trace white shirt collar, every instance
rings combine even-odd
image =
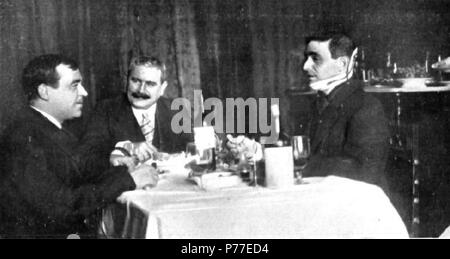
[[[132,108],[133,113],[139,125],[141,125],[143,114],[144,114],[150,119],[153,124],[156,112],[156,104],[152,105],[152,106],[145,110],[143,109],[137,109],[133,107]]]
[[[60,129],[62,129],[62,124],[56,119],[51,115],[31,105],[29,106],[43,115],[45,117],[52,123]]]
[[[346,79],[341,79],[343,80],[339,80],[331,84],[330,84],[328,89],[324,90],[324,92],[327,96],[338,86],[347,81],[349,80]]]
[[[314,90],[317,91],[321,91],[328,95],[338,86],[347,81],[353,76],[353,70],[352,70],[348,73],[341,73],[328,79],[326,79],[314,82],[315,83],[310,83],[310,87]]]

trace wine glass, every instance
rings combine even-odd
[[[301,183],[302,179],[302,173],[307,164],[307,161],[310,155],[310,140],[308,136],[302,135],[298,135],[300,136],[293,136],[291,139],[291,143],[293,151],[294,170],[295,178],[297,183]]]
[[[186,144],[186,156],[195,156],[197,153],[196,146],[194,142],[190,142]]]
[[[202,172],[210,170],[214,170],[214,157],[215,153],[214,152],[214,148],[200,149],[198,147],[194,142],[188,142],[186,148],[186,156],[188,157],[190,156],[195,158],[195,164],[191,165],[191,169],[195,171],[202,171]]]

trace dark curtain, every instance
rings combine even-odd
[[[280,98],[280,106],[282,115],[282,123],[286,125],[288,106],[286,90],[292,87],[299,88],[306,88],[302,72],[304,37],[315,31],[326,22],[330,23],[337,22],[338,15],[329,15],[334,10],[340,6],[340,1],[315,1],[311,0],[295,1],[260,0],[223,0],[199,1],[191,0],[196,9],[196,24],[198,40],[202,89],[206,97],[212,96],[224,99],[230,97]]]
[[[427,1],[419,0],[404,0],[398,1],[380,0],[227,0],[190,0],[194,7],[199,51],[202,90],[206,97],[212,96],[221,98],[234,97],[280,97],[283,124],[287,125],[288,102],[286,96],[286,90],[290,88],[308,89],[302,71],[303,60],[304,38],[318,31],[328,28],[341,29],[351,35],[359,46],[365,49],[367,66],[374,69],[383,67],[386,61],[386,53],[391,51],[394,61],[400,66],[410,66],[416,63],[424,63],[426,52],[430,52],[430,62],[436,62],[439,54],[444,58],[450,54],[450,17],[447,13],[450,7],[450,1],[446,0]]]
[[[287,113],[286,90],[292,87],[305,88],[302,72],[304,37],[331,24],[341,26],[352,34],[366,50],[366,62],[369,67],[383,66],[386,52],[390,51],[399,64],[416,61],[423,62],[426,52],[430,52],[430,59],[433,63],[439,54],[444,57],[449,55],[450,19],[446,12],[450,7],[449,0],[424,1],[420,0],[391,1],[387,0],[175,0],[0,0],[0,112],[1,130],[8,119],[24,102],[20,82],[21,70],[31,58],[44,53],[62,53],[79,60],[84,79],[84,84],[89,93],[85,114],[89,112],[98,100],[118,95],[123,91],[129,59],[137,55],[156,55],[165,62],[168,70],[169,84],[167,95],[171,97],[183,96],[192,99],[194,89],[202,89],[205,98],[210,97],[277,97],[281,98],[282,115]]]
[[[84,85],[89,93],[89,105],[85,107],[88,111],[102,93],[102,88],[116,89],[118,84],[118,75],[113,72],[116,67],[111,64],[118,64],[117,55],[114,55],[116,47],[112,44],[116,35],[107,32],[113,32],[114,25],[111,24],[114,5],[110,5],[110,9],[101,7],[106,1],[95,1],[44,0],[7,0],[1,2],[2,8],[1,24],[2,32],[2,43],[0,47],[2,60],[1,64],[7,68],[0,71],[1,81],[2,115],[6,116],[12,114],[3,112],[7,109],[11,111],[25,104],[23,99],[20,79],[23,68],[30,59],[38,55],[49,53],[61,53],[77,60],[84,77]],[[13,96],[13,101],[9,98]],[[108,75],[105,79],[104,75]]]
[[[125,8],[124,12],[126,23],[121,27],[120,38],[121,75],[125,75],[128,68],[128,62],[132,56],[143,55],[153,55],[159,57],[167,66],[169,86],[166,92],[169,97],[185,96],[189,97],[193,95],[192,90],[200,87],[200,82],[198,56],[192,10],[188,0],[165,1],[159,0],[160,1],[137,0],[125,4],[121,1]],[[127,78],[123,77],[124,83]]]
[[[195,12],[195,21],[197,33],[199,52],[202,89],[205,98],[212,97],[224,98],[247,97],[253,96],[252,58],[251,33],[249,26],[249,13],[247,1],[237,0],[212,0],[208,1],[190,0]]]
[[[192,99],[193,89],[200,89],[199,63],[192,9],[189,1],[176,0],[33,0],[0,0],[0,24],[1,34],[0,55],[1,59],[0,66],[0,132],[19,107],[25,105],[20,79],[23,68],[32,57],[47,53],[61,53],[76,59],[79,63],[84,79],[84,85],[89,94],[87,104],[84,108],[84,114],[88,114],[98,100],[118,95],[124,90],[128,65],[131,58],[138,55],[151,55],[156,56],[166,63],[169,86],[165,93],[170,97],[184,96]]]

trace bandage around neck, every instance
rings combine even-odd
[[[358,48],[355,48],[349,61],[349,63],[346,70],[330,78],[310,83],[310,86],[313,90],[318,91],[322,91],[326,93],[327,95],[333,89],[337,86],[350,79],[353,75],[354,65],[356,58]]]

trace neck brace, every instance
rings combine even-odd
[[[353,52],[346,70],[330,78],[310,83],[310,86],[313,90],[318,91],[322,91],[326,94],[328,95],[335,87],[350,79],[353,75],[354,65],[358,49],[356,47]]]

